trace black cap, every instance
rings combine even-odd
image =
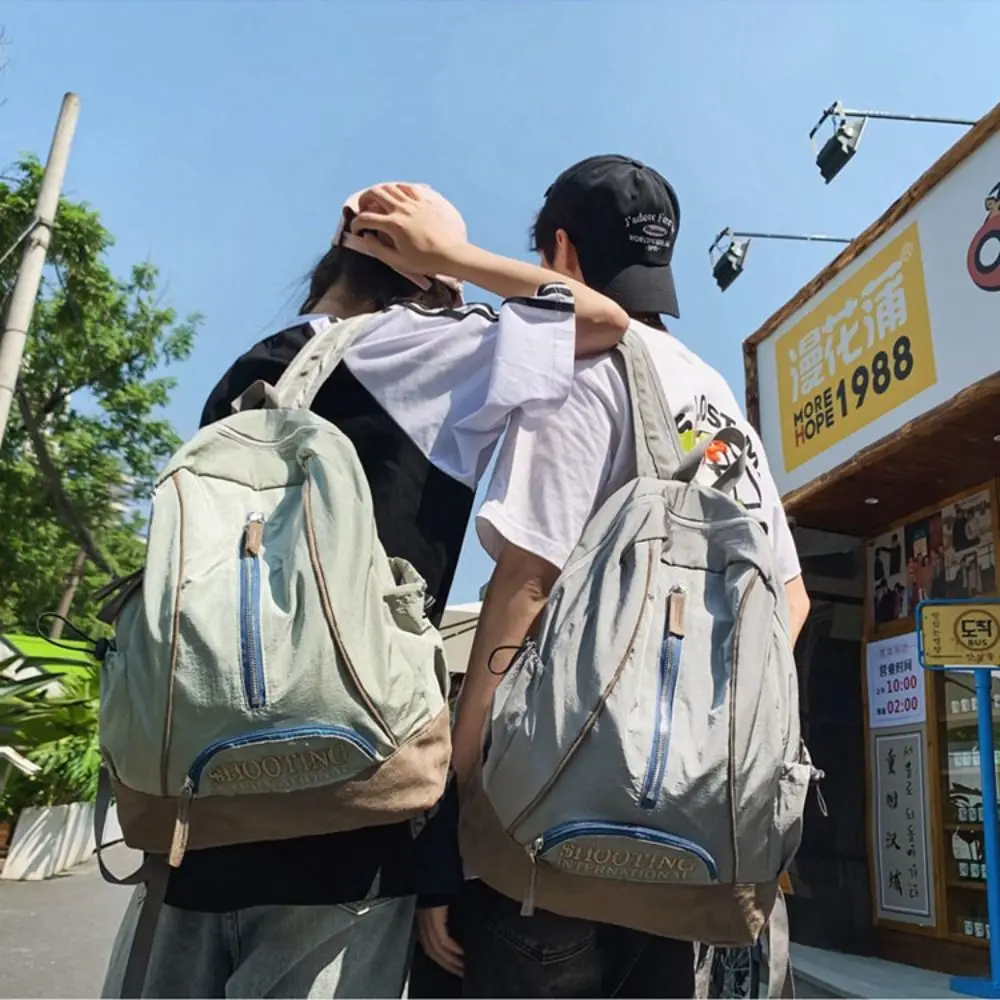
[[[548,223],[565,230],[575,247],[587,284],[620,304],[626,311],[679,316],[675,286],[670,265],[679,227],[680,211],[676,192],[658,172],[636,160],[618,154],[589,157],[564,171],[548,189],[542,215]]]

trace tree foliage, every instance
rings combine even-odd
[[[52,655],[42,658],[13,657],[0,661],[0,743],[22,748],[41,769],[35,777],[14,773],[0,797],[0,821],[15,818],[20,809],[28,805],[53,805],[94,799],[101,759],[98,734],[99,690],[99,669],[96,661],[82,662],[76,657],[63,657],[54,646]]]
[[[18,391],[0,458],[0,623],[30,626],[39,613],[57,607],[75,556],[82,546],[90,556],[72,608],[78,613],[89,606],[95,590],[110,577],[136,569],[141,558],[142,503],[149,495],[157,471],[180,442],[161,412],[176,382],[163,369],[188,357],[200,317],[181,320],[160,300],[157,269],[148,262],[134,265],[125,280],[114,276],[106,257],[113,240],[96,211],[85,203],[61,199],[43,279],[29,335]],[[0,179],[0,252],[10,246],[31,222],[43,170],[37,159],[25,156]],[[0,267],[0,294],[5,304],[15,280],[20,254],[15,252]]]

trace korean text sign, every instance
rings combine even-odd
[[[923,661],[928,667],[993,665],[1000,662],[1000,602],[992,601],[955,602],[920,605],[917,622],[922,644]]]
[[[916,632],[896,637],[867,643],[867,672],[869,725],[871,729],[922,723],[926,720],[925,681],[920,665]]]
[[[785,469],[794,469],[936,383],[936,370],[917,222],[913,223],[860,267],[852,276],[778,339],[775,346],[781,437]]]

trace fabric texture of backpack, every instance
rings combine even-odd
[[[463,788],[461,848],[471,871],[531,912],[537,908],[715,946],[753,944],[773,914],[769,947],[774,990],[787,993],[787,932],[778,881],[799,847],[806,796],[816,772],[801,740],[796,668],[788,632],[785,596],[765,529],[730,494],[746,465],[746,440],[739,430],[729,427],[685,456],[670,409],[640,336],[630,331],[619,351],[631,399],[638,477],[611,496],[595,514],[553,588],[535,641],[524,645],[495,694],[481,769]]]
[[[174,455],[155,486],[145,568],[105,611],[116,629],[101,675],[100,740],[126,843],[179,864],[185,850],[330,833],[406,820],[433,806],[443,794],[450,757],[448,679],[442,639],[425,614],[425,583],[409,563],[387,557],[377,536],[369,487],[352,443],[336,426],[309,411],[316,394],[369,316],[333,323],[304,347],[274,388],[258,382],[234,406],[235,414],[203,429]]]

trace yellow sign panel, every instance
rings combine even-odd
[[[1000,665],[1000,603],[959,602],[926,605],[921,608],[918,625],[923,649],[923,661],[926,666],[955,666]]]
[[[778,372],[779,412],[785,470],[791,471],[936,383],[936,372],[917,222],[913,223],[776,341],[775,356]]]

